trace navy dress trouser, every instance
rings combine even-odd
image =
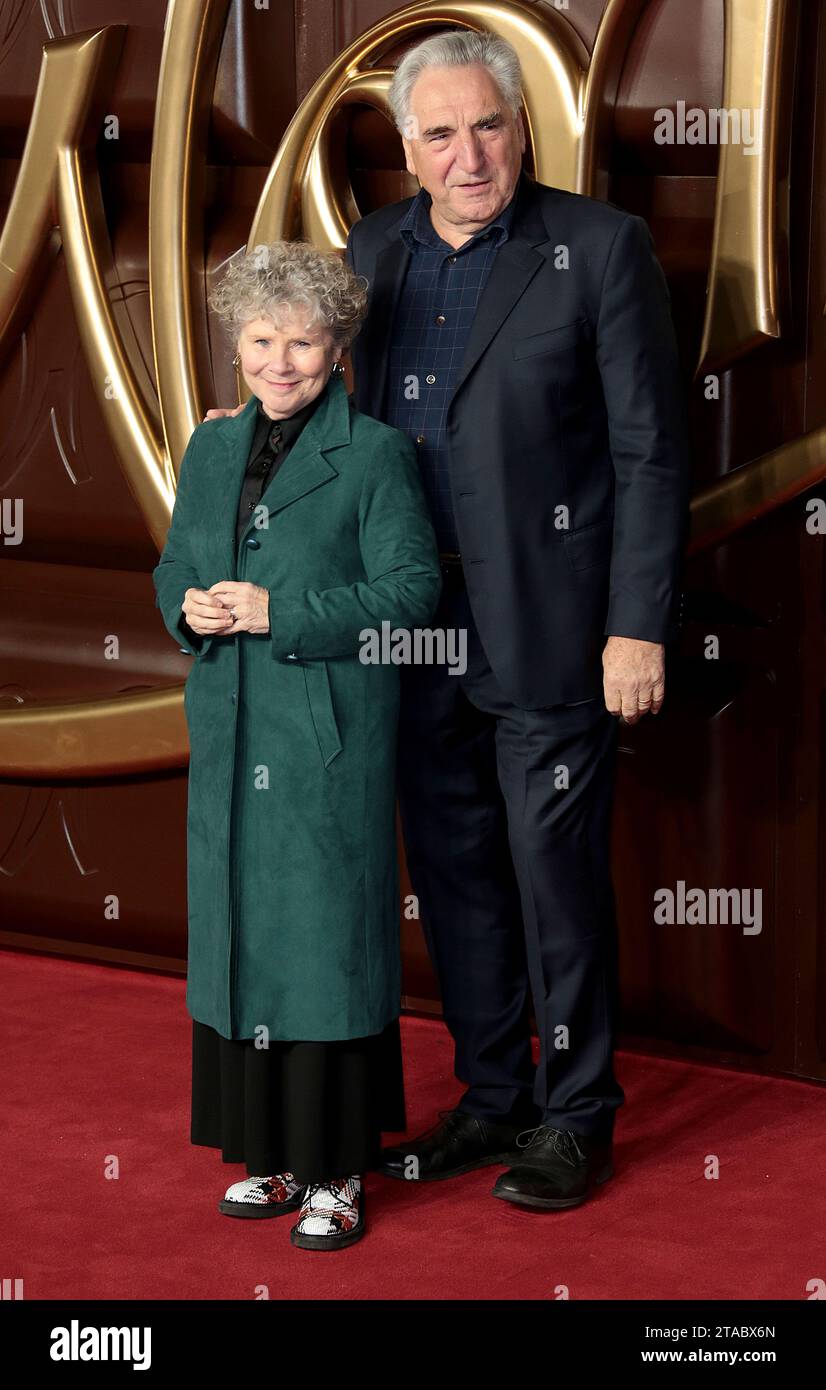
[[[450,676],[448,665],[403,666],[399,748],[399,798],[408,868],[441,992],[445,1020],[455,1043],[455,1074],[467,1087],[458,1108],[478,1117],[552,1126],[603,1138],[612,1135],[615,1112],[625,1099],[613,1071],[613,1050],[619,1009],[616,923],[610,871],[610,826],[618,726],[600,699],[530,711],[515,707],[501,692],[479,641],[464,587],[448,578],[431,628],[467,628],[467,673]],[[533,1064],[528,1010],[531,997],[539,1035],[539,1064]]]

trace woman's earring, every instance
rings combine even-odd
[[[333,364],[333,374],[343,376],[345,373],[345,367],[338,361]]]
[[[239,369],[241,362],[240,354],[236,353],[232,360],[232,364],[236,371]]]

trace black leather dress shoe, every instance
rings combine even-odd
[[[611,1141],[597,1140],[566,1130],[541,1126],[533,1131],[527,1131],[518,1163],[499,1177],[493,1189],[494,1196],[522,1206],[538,1209],[556,1209],[574,1207],[585,1201],[595,1185],[602,1184],[613,1176],[612,1147]]]
[[[524,1131],[523,1126],[478,1119],[457,1109],[441,1113],[442,1117],[434,1128],[418,1138],[383,1150],[381,1157],[381,1171],[388,1176],[401,1179],[429,1181],[457,1176],[487,1165],[512,1163],[521,1154],[516,1145],[516,1137]]]

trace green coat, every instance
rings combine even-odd
[[[183,458],[168,538],[153,577],[163,620],[172,637],[196,658],[186,680],[184,701],[190,741],[187,826],[189,952],[186,1003],[191,1016],[229,1038],[249,1038],[264,1024],[273,1040],[338,1040],[375,1034],[398,1015],[400,1007],[399,887],[395,830],[395,753],[400,674],[397,665],[367,665],[358,660],[363,628],[427,626],[435,611],[441,584],[437,550],[412,444],[404,434],[356,410],[337,376],[262,496],[268,514],[262,527],[252,514],[235,556],[237,504],[255,425],[256,398],[237,416],[199,424]],[[197,638],[180,612],[185,591],[228,579],[247,580],[268,588],[271,633]]]

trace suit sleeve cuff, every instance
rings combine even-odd
[[[673,613],[654,610],[640,605],[624,603],[620,605],[611,605],[606,621],[604,633],[605,637],[616,636],[662,644],[672,641],[678,634],[679,628]]]

